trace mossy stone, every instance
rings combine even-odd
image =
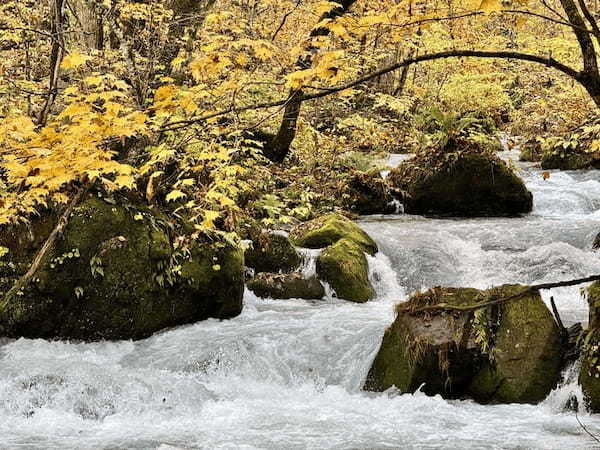
[[[377,253],[378,249],[377,245],[370,236],[352,221],[338,214],[329,214],[301,224],[297,226],[291,231],[289,236],[292,243],[298,247],[313,248],[323,248],[336,243],[342,239],[353,242],[361,247],[363,251],[371,255]]]
[[[256,273],[265,272],[275,273],[280,272],[288,273],[294,271],[301,265],[302,259],[300,255],[294,247],[287,236],[279,233],[267,232],[262,232],[254,239],[252,248],[248,249],[245,254],[246,265],[254,269]]]
[[[563,351],[561,334],[553,316],[538,293],[531,293],[519,299],[502,304],[499,308],[499,326],[495,333],[493,362],[487,362],[479,373],[473,380],[468,390],[470,396],[483,403],[537,403],[543,401],[559,381],[562,364]],[[507,297],[517,294],[526,288],[522,286],[503,286],[501,295]]]
[[[89,340],[108,339],[139,339],[165,328],[194,322],[211,317],[225,319],[241,313],[244,285],[243,251],[222,243],[205,244],[193,243],[189,246],[190,255],[178,254],[171,244],[167,228],[160,225],[161,217],[142,206],[110,204],[90,194],[74,211],[62,236],[40,266],[33,281],[0,313],[0,327],[5,335],[15,337],[44,338],[63,338]],[[32,248],[29,258],[33,257],[36,249]],[[180,274],[175,268],[180,264]]]
[[[536,403],[542,401],[557,384],[562,367],[563,353],[561,335],[552,315],[537,292],[529,292],[527,286],[504,286],[484,291],[468,288],[438,288],[413,296],[407,303],[398,305],[398,317],[384,335],[382,344],[369,373],[365,387],[369,390],[381,391],[395,385],[403,392],[413,392],[424,383],[423,391],[431,395],[440,394],[446,398],[470,397],[482,403]],[[482,324],[475,324],[473,313],[470,309],[449,311],[444,309],[419,311],[419,308],[437,305],[460,307],[468,307],[490,299],[510,297],[525,292],[523,297],[489,308],[489,322],[483,323],[492,351],[481,345],[481,337],[476,338],[476,328]]]
[[[373,299],[375,296],[375,292],[368,277],[368,262],[365,255],[363,246],[349,239],[342,239],[325,249],[319,256],[316,263],[318,276],[333,288],[338,298],[360,303]]]
[[[395,208],[389,186],[378,170],[370,172],[359,172],[353,173],[346,183],[342,192],[342,202],[344,208],[356,214],[364,215],[377,214],[390,214],[395,212]]]
[[[371,391],[383,391],[394,386],[403,393],[413,393],[422,386],[423,391],[429,395],[441,394],[446,398],[460,397],[480,366],[482,358],[474,339],[469,334],[470,330],[467,326],[469,318],[468,314],[441,313],[412,316],[409,310],[443,302],[453,306],[464,306],[474,304],[481,294],[479,290],[468,288],[436,288],[421,294],[414,295],[407,303],[399,305],[398,314],[394,322],[385,332],[381,346],[367,377],[365,389]]]
[[[268,273],[260,273],[247,283],[247,287],[256,295],[263,298],[282,299],[289,299],[293,298],[310,299],[316,300],[324,297],[325,291],[322,285],[316,277],[305,278],[301,273],[280,274]]]
[[[545,170],[552,170],[556,169],[563,170],[575,170],[596,169],[600,168],[600,156],[596,153],[588,153],[578,150],[562,150],[554,150],[545,152],[541,161],[541,167]]]
[[[446,215],[467,217],[488,216],[513,216],[531,212],[533,205],[533,197],[519,177],[499,158],[484,152],[470,151],[458,151],[447,155],[443,152],[420,155],[405,162],[391,171],[388,180],[394,188],[406,193],[403,200],[406,212],[412,214]]]

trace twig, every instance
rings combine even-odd
[[[526,295],[536,292],[543,289],[550,289],[560,287],[574,286],[581,284],[600,280],[600,275],[594,275],[589,277],[578,279],[559,282],[541,284],[528,286],[522,291],[516,294],[507,297],[503,297],[469,306],[456,306],[443,303],[424,307],[411,310],[407,308],[403,308],[403,310],[410,314],[414,314],[423,312],[442,311],[451,311],[468,312],[495,305],[497,305],[521,298]]]

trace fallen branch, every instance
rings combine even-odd
[[[415,314],[424,312],[443,311],[450,311],[467,312],[474,311],[479,309],[501,304],[521,298],[529,294],[535,293],[540,290],[572,286],[600,280],[600,275],[594,275],[589,277],[559,282],[538,284],[526,287],[520,292],[510,296],[498,298],[472,305],[466,306],[462,306],[450,305],[446,303],[441,303],[411,310],[408,308],[401,309],[410,314]]]
[[[28,271],[22,277],[18,279],[10,290],[5,295],[0,306],[0,311],[4,310],[14,296],[28,284],[37,271],[47,253],[53,248],[57,240],[62,234],[68,222],[70,216],[74,208],[79,202],[84,194],[88,190],[82,188],[75,194],[65,209],[57,224],[36,255]]]

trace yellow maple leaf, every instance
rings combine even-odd
[[[73,52],[65,56],[60,66],[63,69],[67,70],[76,68],[86,63],[92,57],[86,55],[75,52]]]

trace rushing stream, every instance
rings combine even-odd
[[[594,449],[595,442],[581,428],[574,414],[562,410],[571,393],[581,397],[574,373],[541,404],[484,406],[468,401],[448,401],[422,394],[400,395],[392,391],[381,394],[361,393],[361,387],[384,331],[393,319],[393,305],[414,290],[438,285],[486,288],[500,283],[554,281],[600,273],[600,255],[591,252],[591,240],[600,230],[600,172],[553,172],[547,181],[537,169],[524,167],[521,175],[534,195],[535,208],[531,216],[515,219],[428,219],[414,216],[366,217],[360,224],[379,242],[381,253],[370,259],[371,273],[379,298],[363,305],[331,299],[321,302],[260,300],[247,292],[243,315],[224,323],[212,320],[167,331],[143,341],[84,344],[23,339],[4,342],[0,348],[0,449],[58,448],[97,449],[137,448],[144,449],[200,448],[287,449],[357,448],[514,449]],[[553,295],[565,322],[585,321],[588,310],[576,287],[544,292],[546,301]],[[579,418],[593,434],[600,435],[600,418],[580,411]]]

